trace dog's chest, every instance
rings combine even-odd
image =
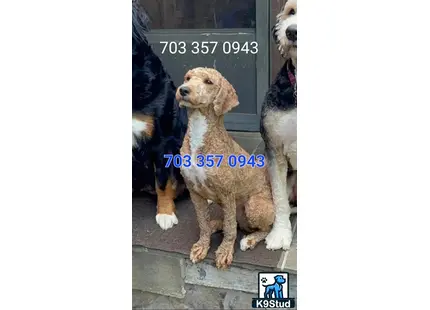
[[[198,167],[197,164],[202,162],[201,157],[199,160],[196,156],[200,154],[199,150],[204,146],[205,135],[208,129],[208,125],[206,117],[199,112],[200,111],[196,111],[189,117],[188,133],[187,131],[188,136],[189,146],[183,147],[181,151],[183,157],[188,154],[191,158],[191,164],[189,167],[181,166],[181,172],[186,179],[190,181],[195,185],[204,185],[207,176],[206,175],[205,167]]]
[[[291,163],[295,168],[296,164],[295,161],[297,149],[297,108],[292,110],[284,111],[272,111],[268,113],[265,119],[265,127],[269,136],[275,147],[281,149],[284,155],[288,156],[293,162]]]
[[[132,147],[134,148],[138,146],[138,138],[139,140],[142,136],[142,132],[144,132],[147,128],[147,123],[143,121],[135,119],[133,119],[132,122]]]
[[[297,108],[292,110],[284,111],[273,111],[269,112],[265,118],[265,127],[272,141],[277,145],[289,145],[297,140]]]

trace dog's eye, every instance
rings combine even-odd
[[[211,85],[212,84],[213,84],[211,80],[207,79],[205,79],[204,83],[207,84]]]
[[[296,13],[297,12],[293,9],[292,8],[288,14],[289,15],[295,15]]]

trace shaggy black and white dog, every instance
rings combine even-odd
[[[148,29],[148,17],[144,10],[133,1],[132,26],[132,72],[133,76],[132,113],[133,184],[133,193],[144,191],[157,194],[157,210],[156,221],[162,229],[168,229],[178,222],[175,212],[174,199],[184,190],[185,186],[179,170],[172,165],[166,169],[164,154],[170,154],[175,155],[179,153],[187,126],[187,117],[185,109],[180,109],[175,97],[176,88],[161,62],[151,48],[145,35]]]
[[[295,185],[297,166],[297,110],[296,91],[297,45],[297,0],[288,0],[277,17],[277,23],[272,29],[274,38],[281,54],[286,60],[275,80],[268,90],[262,109],[261,118],[261,132],[266,148],[266,153],[276,213],[275,221],[271,232],[266,238],[266,249],[274,250],[282,248],[289,249],[292,239],[292,229],[290,220],[291,208],[289,199]]]

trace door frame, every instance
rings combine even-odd
[[[233,131],[242,131],[259,132],[260,128],[260,121],[261,109],[264,98],[270,83],[270,43],[271,39],[270,30],[270,1],[253,0],[256,2],[256,28],[236,28],[214,29],[176,29],[173,34],[171,29],[153,29],[147,36],[150,43],[154,43],[162,41],[180,41],[185,37],[195,37],[195,41],[201,39],[201,36],[205,36],[205,42],[211,36],[218,37],[219,41],[228,39],[233,35],[237,37],[236,41],[250,41],[254,40],[258,42],[258,52],[256,55],[255,71],[256,83],[256,114],[244,113],[228,113],[225,117],[224,122],[227,129]]]
[[[256,130],[248,130],[260,132],[260,119],[263,102],[267,91],[270,85],[270,46],[271,39],[270,28],[270,5],[271,1],[260,1],[256,0],[256,40],[259,44],[259,51],[256,58],[256,75],[257,86],[256,93],[257,111]]]

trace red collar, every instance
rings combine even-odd
[[[289,62],[287,65],[287,72],[289,80],[291,84],[294,89],[294,97],[297,98],[296,79],[296,78],[292,70],[290,70],[291,65]]]
[[[288,74],[289,80],[293,87],[296,83],[296,78],[293,73],[289,70],[288,69]]]
[[[290,60],[287,64],[287,71],[289,80],[292,86],[295,86],[296,82],[296,78],[294,74],[294,72],[295,71],[291,70],[291,67],[295,68],[292,65],[291,61]]]

